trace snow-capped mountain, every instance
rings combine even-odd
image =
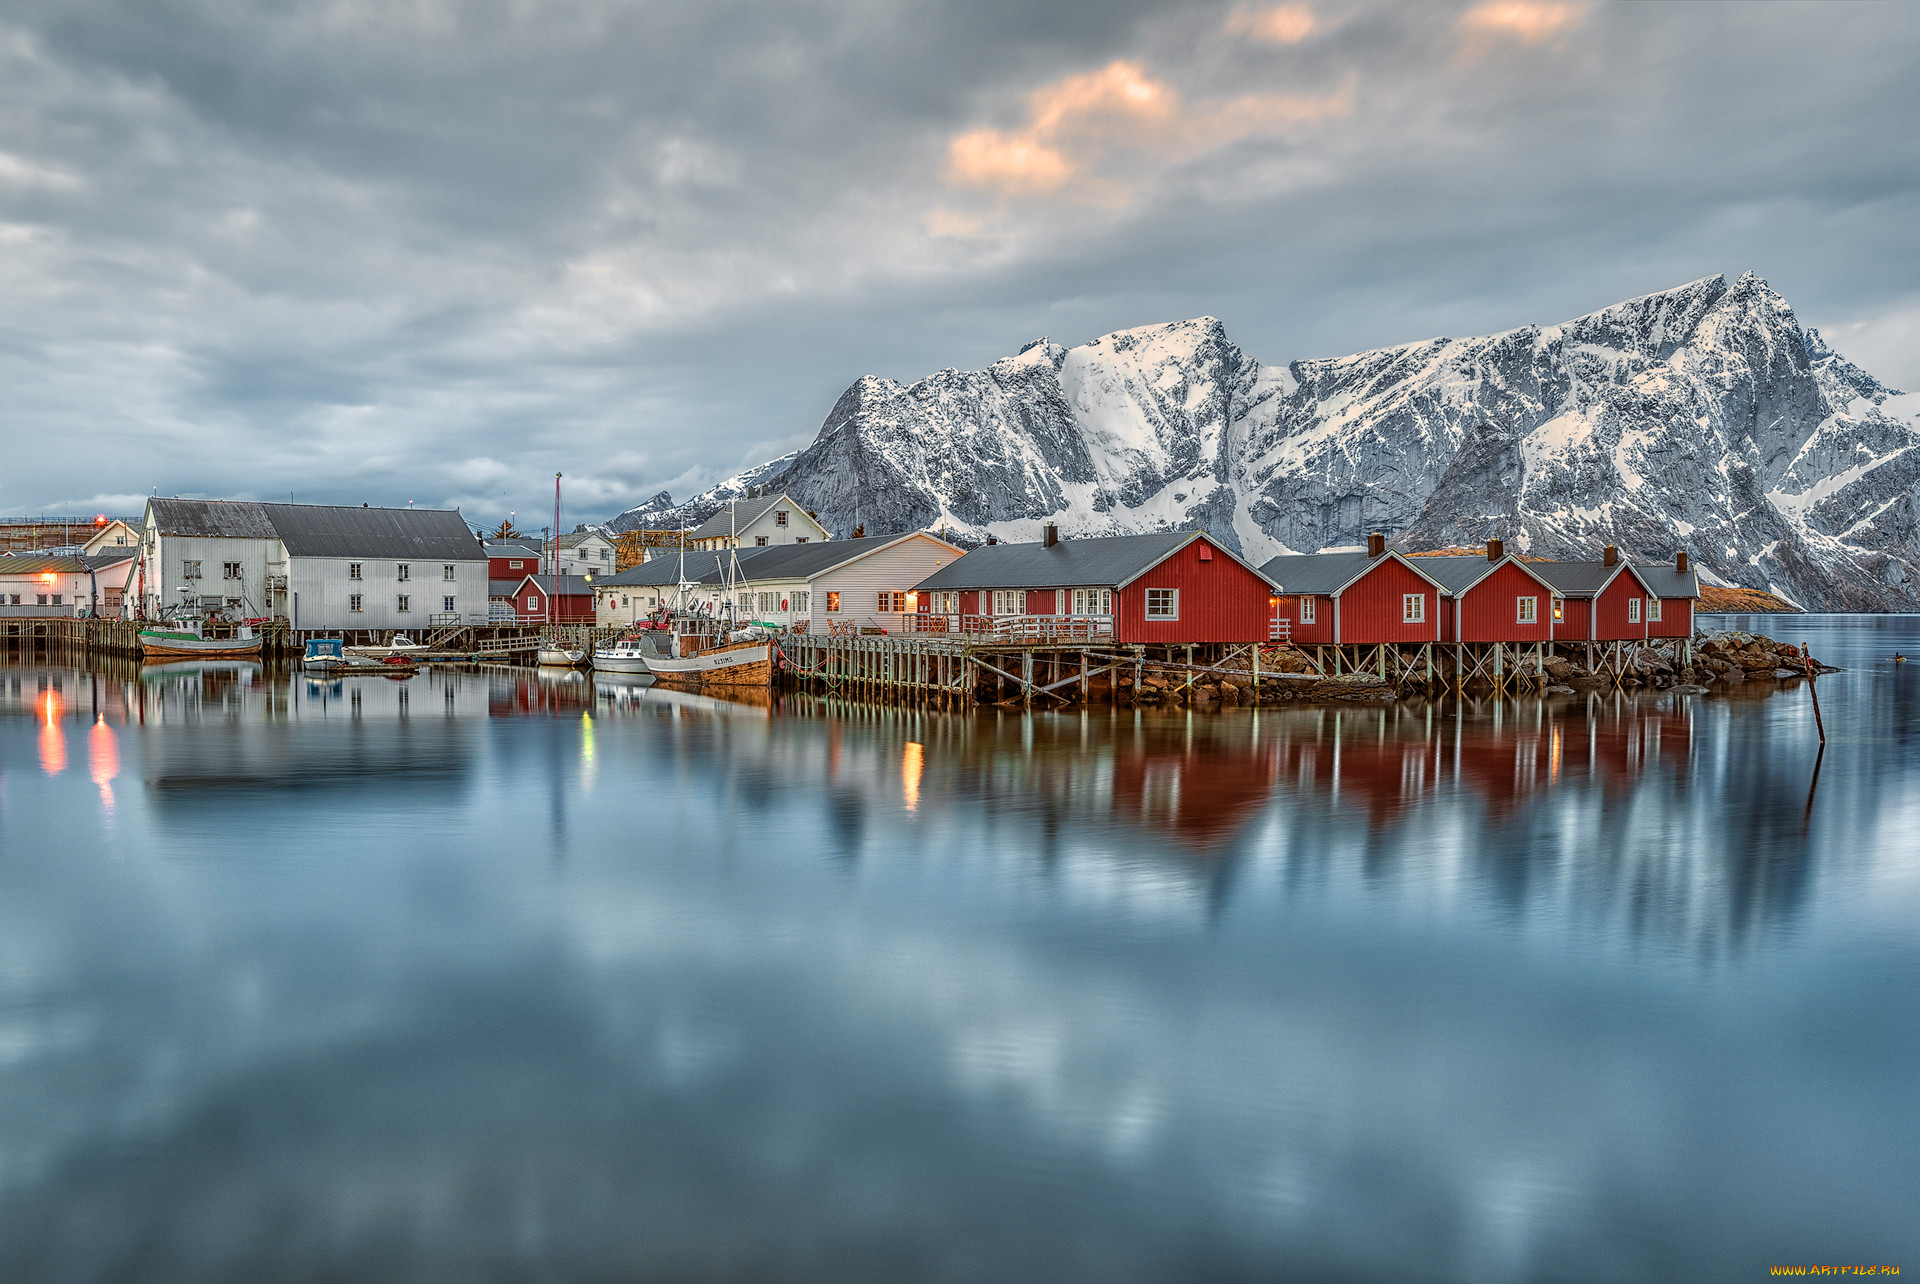
[[[1833,352],[1764,281],[1749,272],[1732,284],[1713,276],[1564,323],[1469,339],[1437,339],[1340,358],[1266,366],[1239,351],[1212,317],[1127,330],[1070,349],[1041,340],[979,372],[942,371],[910,385],[866,376],[846,390],[807,449],[732,479],[683,507],[689,517],[757,484],[783,487],[838,534],[946,527],[963,538],[1034,538],[1049,519],[1069,536],[1199,526],[1252,558],[1357,545],[1377,529],[1405,548],[1470,544],[1498,535],[1520,552],[1587,557],[1609,542],[1635,557],[1666,560],[1682,547],[1711,579],[1774,590],[1812,609],[1914,609],[1920,595],[1920,397],[1892,391]],[[643,525],[636,509],[614,524]]]

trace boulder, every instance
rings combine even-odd
[[[1707,690],[1706,686],[1690,683],[1679,683],[1670,689],[1673,694],[1693,695],[1698,694],[1705,694]]]
[[[1544,666],[1547,674],[1553,682],[1563,683],[1575,672],[1574,667],[1565,657],[1553,656],[1546,660]]]
[[[1545,694],[1560,695],[1571,695],[1576,694],[1575,688],[1569,685],[1555,683],[1544,688]]]

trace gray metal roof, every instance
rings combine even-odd
[[[751,580],[794,579],[809,579],[873,552],[915,537],[910,534],[872,537],[812,543],[758,547],[751,550],[753,556],[750,563],[743,559],[750,550],[742,549],[742,570]],[[963,555],[961,550],[948,545],[951,557],[957,561]]]
[[[1284,594],[1329,595],[1345,587],[1379,560],[1363,552],[1277,555],[1261,566],[1261,572],[1278,585]]]
[[[1456,596],[1467,591],[1503,563],[1511,563],[1533,574],[1551,589],[1553,585],[1538,573],[1543,563],[1526,563],[1509,554],[1493,562],[1481,554],[1409,558],[1411,562],[1444,587],[1449,594]]]
[[[524,577],[520,579],[490,579],[488,583],[490,597],[509,598],[513,596],[524,581]]]
[[[163,536],[275,539],[278,535],[264,505],[258,502],[155,498],[148,501],[153,524]]]
[[[486,553],[458,510],[438,510],[278,504],[259,505],[291,556],[348,557],[452,562],[485,560]]]
[[[678,585],[682,563],[679,549],[661,551],[660,555],[640,564],[604,577],[595,576],[595,586],[611,587]],[[722,550],[690,550],[685,553],[684,567],[688,581],[697,583],[707,576],[717,576],[729,554]],[[751,559],[773,549],[756,547],[737,550],[743,566]]]
[[[744,529],[769,510],[784,501],[791,508],[798,508],[784,493],[750,499],[734,499],[689,534],[690,541],[726,537],[731,533]],[[730,526],[729,510],[735,513]]]
[[[98,571],[119,563],[139,558],[140,550],[136,546],[110,546],[100,552],[92,554],[78,554],[79,559],[92,569]]]
[[[1625,562],[1617,562],[1611,567],[1601,560],[1588,561],[1555,561],[1527,563],[1528,567],[1566,596],[1581,598],[1593,596],[1605,588],[1614,577],[1625,569]]]
[[[484,546],[489,556],[511,558],[519,554],[531,559],[541,556],[538,541],[509,540],[484,540]]]
[[[590,595],[601,582],[597,580],[590,584],[583,576],[540,574],[531,573],[516,581],[510,581],[514,586],[508,595],[517,594],[520,588],[531,582],[537,589],[563,596],[578,595]],[[489,581],[491,594],[491,585],[496,581]]]
[[[85,573],[90,569],[88,563],[78,555],[28,553],[0,555],[0,575],[13,575],[43,573],[68,574]]]
[[[1051,548],[1040,542],[979,546],[914,586],[917,591],[976,589],[1035,589],[1069,587],[1114,587],[1124,584],[1160,562],[1200,534],[1192,531],[1170,531],[1138,535],[1062,539]]]
[[[1655,594],[1662,598],[1696,598],[1700,596],[1698,574],[1691,569],[1683,573],[1678,571],[1670,563],[1635,563],[1632,568]]]

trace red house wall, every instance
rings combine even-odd
[[[1297,644],[1324,644],[1333,642],[1333,606],[1331,597],[1322,595],[1313,598],[1316,605],[1316,617],[1314,623],[1302,623],[1300,619],[1300,603],[1302,595],[1284,595],[1272,610],[1272,619],[1288,621],[1290,641]]]
[[[1028,590],[1026,594],[1026,613],[1030,615],[1055,615],[1058,602],[1055,589],[1045,590]]]
[[[1579,642],[1589,640],[1588,630],[1591,606],[1590,599],[1567,598],[1562,601],[1563,617],[1554,630],[1554,640],[1561,642]]]
[[[1437,641],[1439,634],[1438,590],[1390,556],[1371,569],[1344,591],[1339,602],[1340,640],[1343,644],[1413,643]],[[1426,599],[1424,621],[1409,624],[1403,621],[1403,596],[1418,592]]]
[[[1512,562],[1502,566],[1466,593],[1460,601],[1460,636],[1456,640],[1469,643],[1486,642],[1532,643],[1552,641],[1551,590]],[[1517,622],[1517,598],[1531,596],[1539,599],[1535,623],[1524,625]]]
[[[1689,598],[1662,598],[1662,620],[1649,625],[1649,635],[1653,637],[1690,637],[1693,630],[1693,614],[1694,600]]]
[[[531,573],[537,573],[541,565],[540,559],[530,556],[518,558],[496,557],[490,556],[488,560],[489,568],[489,579],[495,580],[520,579]],[[516,561],[522,564],[517,568],[511,568],[510,563]]]
[[[1203,539],[1196,539],[1176,551],[1115,595],[1115,636],[1117,642],[1142,643],[1250,642],[1267,640],[1270,627],[1269,585],[1264,579]],[[1179,619],[1170,621],[1145,620],[1146,591],[1151,588],[1178,589]],[[1200,560],[1203,548],[1212,555],[1209,561]]]
[[[1596,600],[1598,629],[1594,636],[1597,641],[1615,641],[1629,639],[1644,639],[1647,635],[1647,625],[1644,618],[1644,603],[1647,593],[1645,586],[1629,571],[1622,571]],[[1637,598],[1642,601],[1642,620],[1634,622],[1628,621],[1628,603]]]

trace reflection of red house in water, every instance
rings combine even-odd
[[[1146,751],[1122,755],[1113,765],[1112,804],[1116,818],[1166,833],[1192,850],[1207,851],[1223,845],[1269,802],[1276,754],[1270,745],[1256,747],[1236,743],[1198,746],[1184,751],[1169,744],[1167,752]]]

